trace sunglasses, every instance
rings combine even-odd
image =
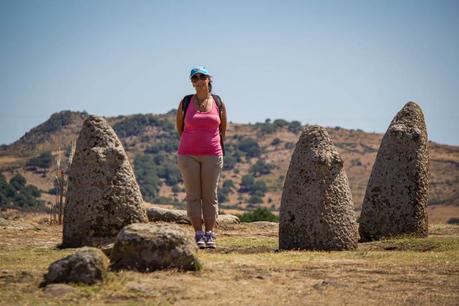
[[[209,77],[207,75],[201,74],[196,74],[192,76],[191,79],[194,83],[195,82],[198,80],[205,80]]]

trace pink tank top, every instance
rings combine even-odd
[[[218,108],[214,100],[211,110],[208,112],[199,112],[193,102],[195,98],[194,96],[189,105],[185,116],[184,125],[184,130],[181,136],[178,151],[178,155],[210,155],[219,156],[223,155],[220,140],[219,128],[220,124],[220,120]]]

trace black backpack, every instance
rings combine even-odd
[[[183,129],[185,126],[185,115],[192,98],[195,95],[188,95],[183,98],[182,109],[182,123]],[[221,99],[218,95],[212,95],[213,98],[216,102],[220,119],[221,121],[223,110],[223,103]],[[223,139],[222,135],[221,124],[220,125],[219,129],[220,135],[220,140],[223,153],[223,155],[225,155],[225,151]]]

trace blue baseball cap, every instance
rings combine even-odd
[[[205,75],[210,75],[207,69],[203,66],[196,66],[198,67],[193,68],[190,73],[190,78],[194,76],[194,75],[199,73]]]

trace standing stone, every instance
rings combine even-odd
[[[343,160],[339,155],[325,129],[318,126],[309,126],[303,130],[291,159],[284,185],[281,202],[279,232],[279,249],[346,250],[357,248],[358,239],[357,226],[355,218],[351,193],[347,177],[343,168]]]
[[[407,234],[424,237],[428,234],[427,206],[428,196],[428,180],[429,172],[428,168],[429,158],[427,133],[423,114],[421,109],[415,102],[408,102],[398,113],[392,121],[382,140],[367,187],[362,207],[359,230],[362,241],[376,240],[381,238]]]
[[[143,200],[130,163],[120,141],[113,130],[102,117],[91,116],[85,120],[76,145],[76,151],[69,172],[69,178],[64,215],[63,247],[77,247],[85,245],[94,246],[110,242],[126,224],[142,222],[148,222],[146,213],[142,206]]]

